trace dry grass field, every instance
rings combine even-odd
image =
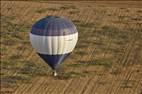
[[[83,2],[77,1],[71,2],[60,1],[56,2],[46,1],[1,1],[1,55],[0,53],[1,59],[1,70],[0,74],[1,78],[1,94],[142,94],[142,6],[142,2],[134,1],[109,1],[111,2],[103,1],[90,2],[84,1]],[[75,49],[71,55],[60,67],[59,71],[60,75],[57,77],[52,77],[52,70],[48,66],[36,53],[31,46],[29,39],[29,33],[31,29],[32,24],[38,20],[49,15],[63,16],[70,19],[74,22],[77,27],[79,34],[79,39],[77,45]]]

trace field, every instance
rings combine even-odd
[[[48,1],[49,2],[43,1],[1,1],[1,56],[1,70],[0,74],[1,78],[1,94],[142,94],[142,5],[141,1],[100,1],[87,1],[82,2],[78,1],[71,2],[59,1],[54,2]],[[40,19],[48,15],[52,15],[61,16],[71,19],[77,27],[79,34],[79,39],[76,47],[72,54],[68,58],[60,67],[59,72],[60,75],[57,77],[52,77],[52,71],[48,65],[37,55],[35,51],[31,46],[29,39],[29,33],[33,24]]]

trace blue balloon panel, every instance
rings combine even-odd
[[[77,32],[76,28],[73,23],[69,20],[67,19],[54,16],[49,16],[51,17],[47,17],[40,20],[33,25],[31,33],[36,35],[45,36],[60,36],[72,34]]]
[[[56,69],[57,65],[62,63],[70,54],[71,53],[66,54],[56,55],[52,55],[42,54],[38,53],[41,58],[54,70]]]

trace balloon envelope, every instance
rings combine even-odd
[[[33,47],[37,52],[42,59],[53,69],[56,69],[58,64],[62,63],[65,59],[73,50],[77,42],[78,38],[78,33],[76,28],[74,24],[69,20],[65,18],[54,16],[49,16],[47,17],[42,19],[36,22],[32,27],[32,29],[30,33],[30,40]]]

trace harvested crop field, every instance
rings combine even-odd
[[[69,1],[61,1],[55,2],[47,1],[1,1],[1,56],[1,74],[0,72],[1,80],[1,94],[142,94],[142,5],[142,1],[101,1],[91,2],[83,1],[84,2],[76,1],[73,2]],[[44,17],[50,15],[62,16],[71,19],[77,27],[79,34],[79,39],[76,47],[72,54],[68,58],[60,67],[59,71],[60,75],[57,77],[52,77],[52,71],[49,67],[36,53],[33,49],[30,43],[29,38],[29,33],[31,29],[33,23]]]

